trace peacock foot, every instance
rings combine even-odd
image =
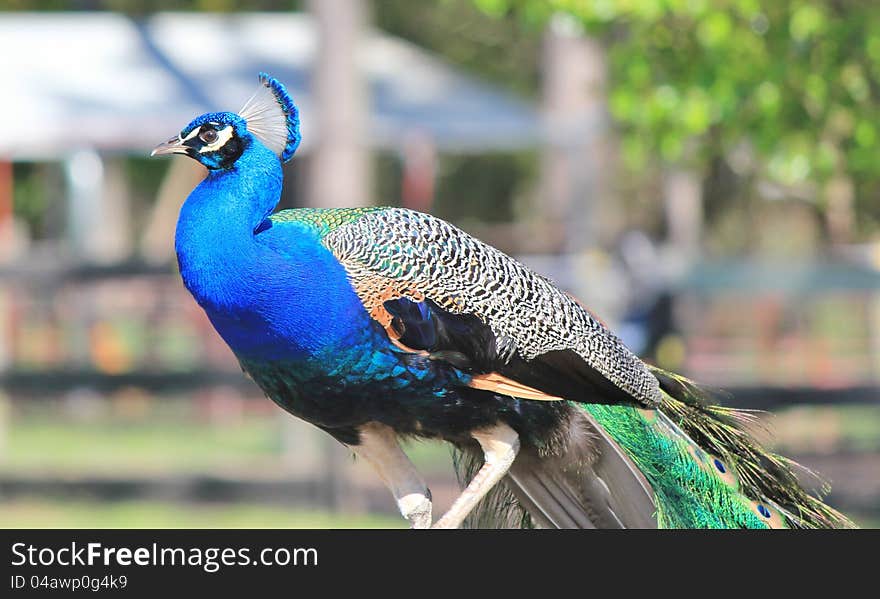
[[[431,528],[432,520],[432,504],[430,491],[426,490],[426,495],[415,493],[409,494],[401,498],[398,502],[398,506],[402,515],[409,521],[412,529],[426,529]]]

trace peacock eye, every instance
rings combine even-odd
[[[218,134],[216,130],[212,129],[207,129],[199,133],[199,138],[205,143],[210,144],[218,140]]]

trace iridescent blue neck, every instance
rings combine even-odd
[[[282,169],[278,158],[259,142],[253,141],[231,170],[212,170],[191,193],[181,208],[176,230],[175,247],[182,276],[186,285],[200,303],[222,304],[238,290],[229,287],[230,277],[232,270],[244,275],[243,270],[257,259],[252,233],[273,209],[280,196],[282,181]]]
[[[279,159],[257,141],[253,141],[231,170],[210,172],[206,178],[188,197],[181,210],[176,233],[176,248],[181,274],[186,286],[206,312],[217,330],[239,357],[266,360],[284,360],[315,356],[364,325],[352,318],[354,295],[343,269],[311,229],[291,227],[283,231],[271,230],[276,242],[271,248],[254,234],[280,198],[282,172]]]

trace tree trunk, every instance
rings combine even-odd
[[[371,182],[368,151],[365,143],[368,112],[367,91],[357,63],[358,52],[367,16],[367,6],[365,0],[309,0],[308,6],[316,21],[319,36],[318,51],[312,75],[314,100],[312,106],[316,112],[317,131],[311,129],[313,135],[307,198],[308,205],[315,207],[335,207],[369,205]]]

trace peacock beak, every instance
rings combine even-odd
[[[153,156],[171,154],[186,154],[188,149],[179,137],[175,137],[163,143],[154,148],[151,153],[151,157]]]

